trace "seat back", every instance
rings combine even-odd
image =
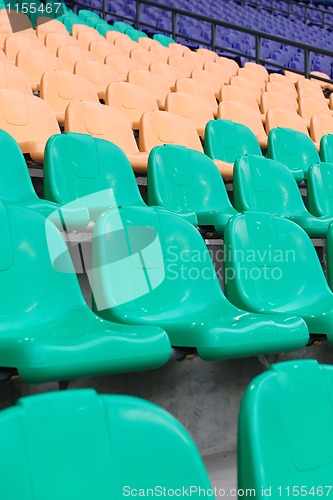
[[[107,140],[114,143],[119,147],[127,154],[138,154],[139,152],[130,124],[126,117],[119,111],[108,106],[95,102],[81,101],[77,101],[69,104],[66,110],[65,121],[65,132],[78,132],[84,134],[89,134],[94,137]]]
[[[288,87],[293,93],[296,98],[297,94],[297,93],[295,85],[291,79],[279,73],[271,73],[269,76],[269,82],[276,82]]]
[[[91,42],[96,41],[105,41],[105,38],[100,35],[96,30],[87,29],[87,30],[80,31],[77,36],[77,39],[83,49],[89,50],[90,44]]]
[[[238,487],[243,491],[254,488],[258,499],[263,499],[270,492],[287,492],[291,485],[302,485],[302,491],[322,491],[329,495],[326,487],[333,473],[332,440],[331,433],[327,431],[333,425],[332,396],[333,369],[331,365],[321,365],[315,360],[296,360],[270,365],[269,370],[255,378],[247,388],[241,404],[238,426]],[[313,422],[318,420],[322,423],[315,439],[303,440]]]
[[[302,170],[306,176],[310,165],[317,163],[320,159],[315,146],[310,138],[303,133],[289,128],[281,128],[283,127],[271,130],[268,137],[268,143],[267,156],[280,162],[286,166],[291,170]],[[268,114],[272,111],[277,111],[275,110],[270,110]]]
[[[123,113],[131,123],[133,129],[139,129],[140,120],[143,114],[148,111],[159,110],[154,96],[147,89],[127,82],[117,82],[108,86],[105,96],[105,104],[117,109]]]
[[[333,134],[333,118],[331,115],[323,114],[320,114],[312,116],[310,124],[310,133],[311,137],[314,142],[319,143],[322,137],[328,134]]]
[[[6,131],[15,138],[18,143],[31,141],[35,142],[46,143],[47,139],[55,133],[59,133],[59,128],[55,117],[48,104],[38,97],[13,90],[3,89],[0,92],[0,128]]]
[[[65,68],[61,60],[53,54],[37,49],[23,49],[18,52],[16,62],[17,67],[23,70],[27,76],[33,89],[36,91],[40,84],[42,76],[45,72],[60,70],[64,71]]]
[[[188,46],[178,43],[173,43],[168,46],[168,47],[172,53],[177,55],[182,56],[187,52],[191,50]]]
[[[169,60],[168,59],[172,53],[169,49],[169,48],[162,45],[153,44],[152,46],[151,44],[148,50],[154,56],[155,60],[158,60],[165,63]]]
[[[333,134],[327,134],[322,137],[320,143],[320,156],[322,161],[327,162],[333,163]]]
[[[212,50],[205,48],[199,47],[196,51],[200,56],[204,58],[206,62],[214,62],[215,60],[218,56],[216,52]]]
[[[156,57],[152,53],[145,49],[140,47],[138,48],[132,49],[130,53],[130,58],[134,60],[139,64],[141,68],[148,70],[151,63],[155,62],[156,61]]]
[[[127,81],[128,73],[132,70],[138,69],[139,65],[135,60],[123,55],[110,54],[105,57],[105,63],[113,68],[118,74],[121,81]]]
[[[212,90],[207,86],[203,83],[197,80],[190,78],[182,78],[177,80],[176,85],[176,92],[182,92],[187,93],[193,96],[198,97],[207,102],[214,116],[216,116],[217,108],[217,104],[215,96]]]
[[[293,309],[295,302],[300,308],[305,304],[313,304],[314,292],[318,301],[327,301],[331,296],[324,274],[315,249],[310,238],[301,227],[290,220],[266,213],[245,212],[232,218],[229,222],[224,233],[225,251],[225,287],[226,295],[231,302],[246,310],[261,312],[285,312]]]
[[[166,63],[158,62],[154,62],[150,64],[149,71],[163,78],[168,84],[171,89],[174,89],[175,85],[177,79],[182,77],[183,73],[177,68]]]
[[[160,108],[164,108],[165,104],[166,97],[170,91],[169,86],[165,79],[156,74],[144,69],[139,69],[128,72],[128,82],[138,86],[143,87],[153,94]]]
[[[238,102],[250,107],[254,109],[259,114],[259,109],[258,102],[251,92],[245,89],[240,90],[239,87],[232,85],[226,85],[221,88],[220,97],[220,101],[229,101]]]
[[[261,150],[258,142],[252,131],[247,127],[241,124],[228,120],[222,120],[218,120],[210,121],[206,126],[204,146],[205,153],[211,158],[221,160],[229,163],[233,163],[240,156],[248,154],[261,155]]]
[[[226,307],[230,307],[223,294],[205,243],[198,231],[187,221],[168,211],[153,208],[121,207],[117,210],[110,210],[98,218],[93,235],[93,271],[94,297],[99,309],[99,315],[115,319],[119,322],[134,323],[142,323],[146,317],[150,320],[155,316],[155,323],[169,321],[171,316],[192,316],[200,310],[207,308],[207,303],[201,299],[209,296],[210,305],[218,303],[221,308],[225,302]],[[121,260],[128,264],[118,266]],[[117,269],[112,263],[117,263]]]
[[[73,133],[55,135],[49,139],[45,148],[44,169],[44,192],[45,198],[60,203],[68,203],[77,199],[91,195],[99,192],[99,197],[86,198],[85,203],[92,212],[95,208],[100,214],[100,208],[116,206],[144,206],[133,172],[132,168],[125,155],[116,145],[104,140],[94,138],[89,135]]]
[[[19,202],[38,198],[33,187],[28,168],[23,155],[17,143],[13,137],[3,130],[0,130],[1,162],[0,163],[1,178],[0,189],[0,201]]]
[[[315,88],[309,87],[302,87],[298,90],[298,94],[299,100],[302,100],[306,98],[311,98],[316,100],[319,99],[325,102],[326,103],[324,94],[323,93],[320,87],[313,87]]]
[[[192,123],[186,119],[182,117],[166,111],[155,111],[144,113],[141,119],[139,137],[140,150],[149,152],[156,146],[161,146],[164,144],[173,144],[185,146],[190,149],[193,149],[199,151],[203,151],[199,137]]]
[[[182,92],[173,92],[168,95],[166,101],[166,111],[176,114],[185,118],[193,124],[197,131],[200,137],[204,138],[204,131],[207,123],[215,118],[207,102],[201,99]]]
[[[309,97],[305,98],[299,99],[299,110],[300,114],[304,120],[310,120],[313,115],[320,114],[324,114],[332,116],[330,111],[324,99],[316,99]]]
[[[124,55],[128,56],[132,49],[139,48],[139,47],[138,43],[130,39],[121,37],[122,38],[116,38],[114,42],[114,45],[121,49]]]
[[[84,78],[90,82],[94,87],[98,95],[98,97],[104,99],[107,86],[119,80],[119,77],[115,70],[109,66],[98,61],[86,60],[80,60],[75,63],[74,70],[74,74]]]
[[[227,102],[221,102],[218,107],[218,118],[226,120],[230,120],[241,124],[249,128],[256,136],[260,136],[265,137],[266,133],[264,128],[259,114],[256,110],[251,107],[239,102],[225,101]]]
[[[203,83],[209,88],[211,89],[217,99],[220,95],[220,91],[223,84],[218,74],[217,74],[204,70],[197,69],[192,71],[191,76],[194,80],[197,80]]]
[[[251,62],[247,61],[249,62],[245,62],[244,66],[245,68],[255,72],[255,73],[259,74],[262,79],[266,81],[268,81],[269,75],[267,70],[263,65],[255,63],[256,62]]]
[[[184,77],[190,77],[191,74],[193,70],[194,69],[191,61],[187,59],[186,59],[182,56],[175,54],[171,54],[173,55],[170,55],[167,61],[169,65],[174,67],[181,71]]]
[[[275,80],[271,81],[266,82],[266,91],[268,92],[272,92],[287,96],[295,101],[296,101],[297,97],[297,93],[296,92],[295,87],[291,87],[287,85],[286,85],[279,80],[275,81]]]
[[[63,46],[69,45],[81,48],[78,40],[71,36],[67,33],[62,33],[54,32],[46,33],[44,42],[46,47],[50,53],[57,54],[58,49]]]
[[[83,500],[95,497],[101,500],[106,500],[139,491],[159,491],[162,485],[169,491],[188,491],[193,484],[203,491],[212,489],[200,455],[191,437],[176,419],[164,410],[150,403],[133,397],[101,395],[90,389],[41,394],[20,399],[16,406],[0,412],[2,465],[5,476],[2,488],[6,498],[31,500],[44,497],[55,500],[61,496],[65,500],[78,496]],[[10,458],[17,455],[17,468],[23,473],[20,481],[14,481]],[[199,499],[199,493],[191,496]]]
[[[91,60],[96,60],[96,58],[92,52],[86,50],[79,46],[71,45],[65,45],[59,47],[57,51],[57,55],[61,60],[64,64],[65,68],[73,72],[75,64],[78,60],[84,59]]]
[[[194,51],[189,51],[191,52],[186,52],[183,57],[188,60],[192,63],[192,70],[197,69],[203,69],[206,62],[205,58],[201,56],[200,55],[200,54]],[[169,52],[168,50],[169,54],[170,56],[170,50]]]
[[[307,186],[309,211],[316,216],[328,216],[333,217],[333,165],[330,163],[321,162],[314,165],[310,166],[308,173]]]
[[[64,24],[59,21],[55,19],[48,19],[47,22],[43,22],[39,23],[37,17],[36,31],[37,37],[44,43],[45,38],[48,33],[50,33],[54,32],[63,33],[67,35],[68,33]]]
[[[15,90],[31,95],[32,91],[29,81],[25,73],[20,69],[12,64],[0,61],[0,89],[10,89]]]
[[[309,137],[307,126],[303,118],[297,114],[292,111],[280,108],[273,108],[269,109],[266,115],[266,130],[268,135],[272,129],[281,128],[288,128],[298,132],[300,132]]]
[[[265,89],[265,85],[266,79],[262,77],[262,75],[256,72],[251,70],[244,67],[243,68],[239,68],[237,75],[250,81],[254,82],[263,90]]]
[[[150,205],[159,205],[171,211],[183,213],[190,212],[213,212],[219,210],[229,212],[231,205],[221,175],[211,160],[203,153],[180,146],[165,145],[154,148],[150,154],[148,164],[148,201]]]
[[[230,79],[233,75],[234,74],[232,69],[227,66],[224,66],[215,62],[206,62],[204,66],[205,70],[216,75],[220,78],[221,86],[225,84],[228,84]]]
[[[19,51],[23,49],[29,48],[33,48],[46,51],[47,49],[39,39],[35,36],[26,36],[15,33],[10,35],[6,38],[4,47],[7,58],[9,62],[16,63],[16,57]]]
[[[105,57],[108,55],[121,55],[123,54],[122,50],[118,47],[109,43],[104,39],[100,40],[98,39],[90,42],[89,49],[95,56],[100,63],[104,63]]]
[[[238,75],[230,77],[230,84],[234,86],[240,87],[242,89],[246,88],[248,92],[249,90],[257,100],[259,103],[262,90],[262,89],[259,84],[255,81]]]
[[[85,100],[98,102],[98,95],[93,85],[89,81],[84,78],[66,71],[50,71],[43,74],[40,89],[40,95],[43,100],[47,102],[54,111],[64,113],[67,107],[70,102]]]
[[[231,69],[233,73],[233,75],[236,75],[238,71],[239,67],[239,64],[233,59],[228,58],[230,57],[225,57],[221,56],[217,58],[215,62],[216,62],[227,68],[227,67]]]
[[[261,100],[260,105],[262,113],[266,113],[269,109],[276,108],[280,108],[285,109],[289,111],[297,113],[297,109],[298,105],[295,99],[293,99],[286,95],[280,93],[270,92],[263,92],[261,96]]]
[[[296,182],[290,170],[285,166],[277,161],[260,156],[248,155],[239,158],[235,161],[233,182],[234,184],[234,205],[238,211],[247,211],[264,212],[285,217],[298,215],[306,210],[299,190]]]

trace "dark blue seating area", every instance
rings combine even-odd
[[[237,25],[262,31],[329,50],[333,50],[333,38],[330,30],[322,28],[314,23],[304,24],[304,4],[290,6],[290,18],[280,10],[287,9],[287,4],[281,1],[273,3],[276,8],[275,15],[267,11],[271,4],[271,0],[262,0],[263,6],[257,9],[247,4],[241,5],[233,1],[222,2],[218,3],[214,0],[203,2],[196,0],[190,2],[186,0],[157,0],[158,3],[177,8]],[[304,71],[304,57],[303,52],[294,47],[268,40],[262,40],[262,56],[267,62],[266,66],[270,67],[269,63],[281,64],[300,71]],[[223,48],[223,53],[228,54],[228,48],[236,50],[251,56],[255,56],[255,36],[245,34],[235,30],[217,27],[217,46]],[[211,42],[211,30],[209,24],[186,16],[177,16],[178,41],[185,44],[189,38],[194,38],[203,44]],[[143,5],[141,11],[141,20],[145,29],[144,23],[156,26],[159,31],[171,31],[172,25],[171,12],[155,7]],[[108,2],[108,10],[116,15],[135,19],[136,11],[136,0],[113,0]],[[312,53],[311,58],[311,70],[324,72],[332,77],[332,57]],[[333,24],[333,6],[320,7],[328,10],[324,20]],[[86,0],[90,8],[101,7],[101,0]],[[319,25],[323,14],[317,12]],[[311,17],[314,17],[315,11],[311,11]]]

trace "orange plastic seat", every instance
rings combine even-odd
[[[261,96],[260,106],[261,112],[265,114],[269,109],[274,108],[282,108],[297,113],[298,104],[295,100],[286,95],[272,92],[263,92]]]
[[[215,60],[219,57],[217,53],[215,51],[205,48],[198,48],[196,51],[200,56],[204,58],[206,62],[215,62]]]
[[[163,78],[158,75],[147,70],[142,69],[139,69],[128,72],[128,82],[145,88],[154,95],[155,98],[160,109],[164,109],[166,97],[170,91],[169,85]]]
[[[93,85],[86,79],[80,76],[64,71],[51,71],[45,73],[42,77],[40,88],[40,96],[51,108],[54,112],[57,119],[58,123],[63,124],[65,120],[65,112],[67,107],[70,102],[83,100],[90,101],[99,101],[97,93]]]
[[[93,33],[97,33],[97,32],[94,28],[90,27],[85,24],[75,23],[77,24],[73,24],[71,28],[71,36],[77,39],[80,32],[89,30]]]
[[[65,45],[58,48],[57,55],[61,60],[64,64],[65,68],[73,72],[76,61],[83,59],[88,60],[97,60],[94,54],[78,46],[69,45]]]
[[[63,23],[55,19],[53,19],[47,18],[47,22],[45,17],[39,17],[38,19],[37,17],[36,28],[36,34],[40,41],[44,43],[45,38],[47,34],[47,33],[56,32],[61,33],[68,34],[67,30]]]
[[[84,78],[90,82],[94,87],[98,95],[99,99],[104,99],[107,86],[112,83],[119,81],[119,76],[115,70],[112,67],[102,63],[103,62],[88,60],[80,60],[75,63],[74,70],[74,74]]]
[[[168,60],[168,59],[172,53],[173,52],[170,52],[169,48],[162,45],[152,44],[148,49],[151,54],[152,54],[156,61],[165,62],[165,64]]]
[[[302,88],[309,88],[313,90],[318,92],[318,94],[323,94],[322,89],[319,84],[316,80],[311,80],[307,78],[300,78],[296,83],[296,88],[298,91]]]
[[[13,34],[6,37],[5,44],[4,48],[8,61],[15,64],[17,54],[20,50],[29,48],[33,49],[37,49],[46,51],[47,49],[40,40],[36,37],[29,36],[25,36],[18,34]]]
[[[297,99],[297,92],[294,86],[290,88],[290,86],[280,82],[279,80],[275,81],[271,81],[266,82],[266,91],[269,92],[273,92],[278,93],[281,95],[285,95],[296,101]]]
[[[315,87],[313,88],[307,86],[299,88],[298,93],[298,98],[299,100],[310,97],[310,98],[324,100],[322,101],[326,102],[326,99],[320,87]]]
[[[119,83],[114,83],[108,86],[105,97],[105,103],[113,108],[117,109],[122,112],[131,123],[133,129],[138,131],[141,118],[145,112],[150,111],[158,110],[158,106],[153,94],[144,88],[127,82],[117,82]]]
[[[304,75],[298,74],[294,72],[288,70],[284,70],[284,75],[288,78],[295,84],[301,79],[303,79],[305,78]]]
[[[259,103],[260,101],[262,90],[260,86],[256,81],[252,80],[248,80],[247,78],[237,75],[231,77],[230,82],[231,85],[236,86],[251,92],[258,102]]]
[[[35,91],[39,90],[42,76],[46,71],[65,70],[65,68],[61,60],[53,54],[47,52],[47,51],[36,49],[23,49],[18,52],[16,60],[16,66],[24,72],[29,79],[32,90]]]
[[[121,38],[116,38],[114,42],[114,45],[121,49],[122,51],[125,55],[129,55],[132,49],[137,48],[139,48],[139,44],[131,39]]]
[[[237,74],[239,67],[238,63],[234,60],[226,57],[220,56],[214,61],[219,64],[220,64],[226,68],[230,68],[231,72],[232,70],[233,75],[237,75]]]
[[[160,44],[159,42],[151,38],[147,37],[140,37],[138,40],[138,42],[139,46],[147,50],[149,50],[149,47],[152,45]]]
[[[174,54],[170,56],[167,61],[169,65],[176,68],[183,73],[183,76],[190,77],[191,74],[194,69],[191,61],[179,55]],[[173,45],[175,44],[170,44]]]
[[[7,63],[9,62],[6,55],[2,49],[0,49],[0,60],[1,62],[5,62]]]
[[[293,130],[301,132],[309,136],[308,130],[305,122],[302,117],[295,113],[291,111],[280,108],[274,108],[269,110],[266,114],[266,121],[265,125],[267,134],[269,134],[270,130],[280,127],[293,129]]]
[[[244,66],[245,68],[255,72],[259,74],[263,80],[268,81],[269,76],[268,72],[264,66],[260,64],[258,64],[254,62],[249,62],[249,61],[244,64]]]
[[[265,89],[266,81],[262,76],[261,74],[254,71],[250,69],[243,67],[244,68],[239,68],[237,75],[250,81],[254,81],[257,85],[259,85],[262,91]]]
[[[215,96],[213,92],[210,88],[200,81],[189,78],[182,78],[177,80],[176,85],[176,92],[183,92],[202,99],[207,102],[215,118],[217,115],[217,102]]]
[[[331,79],[329,75],[323,72],[315,71],[311,71],[311,76],[316,76],[330,80]],[[313,79],[323,88],[324,88],[328,89],[332,91],[333,89],[333,85],[327,82],[326,82],[319,80]]]
[[[0,92],[0,128],[12,135],[19,145],[23,153],[29,154],[34,161],[42,162],[44,157],[44,150],[46,142],[52,135],[61,133],[54,114],[46,102],[38,97],[14,90],[2,89]]]
[[[219,97],[221,89],[224,84],[222,83],[221,85],[221,79],[219,75],[208,71],[204,69],[205,70],[196,70],[192,71],[191,76],[192,79],[197,80],[203,83],[212,90],[214,94],[216,99]]]
[[[325,100],[308,97],[309,98],[304,98],[299,100],[299,114],[304,120],[308,128],[310,127],[310,121],[312,116],[319,114],[324,114],[332,116],[332,112],[328,107]]]
[[[108,43],[105,39],[99,40],[92,40],[89,46],[89,51],[94,54],[97,60],[103,63],[104,63],[105,59],[107,55],[123,55],[123,53],[120,48],[115,46],[115,45]]]
[[[190,121],[194,126],[199,136],[203,139],[206,125],[209,121],[214,119],[213,114],[207,102],[197,97],[192,96],[192,95],[180,92],[172,92],[167,97],[165,110],[183,117]]]
[[[108,42],[114,44],[117,39],[131,40],[131,38],[127,35],[118,31],[110,30],[109,32],[108,30],[105,36],[105,37]]]
[[[297,93],[296,89],[295,84],[291,79],[286,76],[279,73],[271,73],[269,76],[269,82],[274,82],[282,84],[290,88],[290,90],[294,93],[295,97],[297,97]]]
[[[244,104],[237,102],[227,101],[219,103],[218,112],[218,118],[229,120],[239,123],[246,126],[253,132],[262,148],[267,148],[267,135],[262,122],[260,114],[256,112],[253,108]]]
[[[139,173],[146,173],[148,158],[148,153],[139,151],[137,144],[134,137],[130,123],[123,113],[106,105],[94,102],[83,101],[71,102],[66,110],[65,121],[65,131],[83,133],[112,142],[122,149],[127,156],[134,170]]]
[[[135,70],[140,68],[139,64],[134,60],[124,55],[107,55],[105,59],[105,63],[113,68],[117,73],[121,81],[126,81],[130,71]]]
[[[206,62],[205,58],[199,54],[200,53],[193,51],[189,51],[191,52],[186,52],[183,56],[184,59],[191,62],[192,66],[192,70],[199,69],[204,69]]]
[[[177,43],[173,43],[169,45],[168,48],[172,53],[176,55],[183,56],[186,52],[190,51],[190,48],[182,44]]]
[[[28,79],[25,73],[17,67],[7,62],[0,61],[0,89],[10,89],[15,90],[31,95],[32,93],[31,87]]]
[[[310,135],[312,139],[315,143],[317,148],[319,149],[320,142],[322,137],[329,134],[333,134],[333,117],[326,114],[319,114],[312,116],[310,123]]]
[[[45,34],[44,43],[48,51],[56,55],[59,48],[63,46],[67,46],[69,45],[81,48],[77,39],[71,36],[67,33],[50,32]]]
[[[13,34],[12,28],[10,24],[8,23],[2,23],[0,19],[0,46],[1,50],[4,50],[5,42],[6,38],[11,35]],[[7,55],[6,58],[7,60]]]
[[[166,63],[158,62],[152,62],[149,67],[149,71],[163,78],[168,84],[169,88],[173,91],[175,90],[176,79],[183,77],[183,73],[177,68]]]
[[[219,99],[222,102],[230,101],[237,102],[241,103],[254,109],[261,117],[262,121],[266,120],[265,119],[265,115],[262,115],[259,108],[258,102],[251,92],[251,91],[245,89],[241,89],[237,86],[232,85],[228,85],[221,88]]]
[[[131,50],[130,54],[130,58],[136,61],[141,68],[144,69],[148,70],[150,66],[151,63],[156,62],[157,58],[154,54],[143,48],[136,48]]]
[[[77,38],[82,48],[89,50],[90,43],[94,41],[105,41],[105,38],[99,34],[96,30],[92,31],[88,29],[89,30],[83,30],[78,33]]]
[[[233,75],[233,71],[230,67],[226,66],[226,67],[216,62],[206,62],[204,66],[204,69],[220,77],[221,86],[229,83],[230,79]]]

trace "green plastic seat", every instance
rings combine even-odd
[[[333,223],[332,223],[329,228],[326,239],[326,256],[327,276],[327,280],[331,290],[333,291]]]
[[[223,234],[225,226],[229,219],[237,213],[230,203],[221,175],[212,160],[202,153],[180,146],[164,145],[153,148],[149,156],[147,176],[148,200],[149,204],[163,207],[182,216],[194,225],[207,226],[215,226],[216,230]]]
[[[0,201],[31,209],[37,212],[46,218],[54,214],[53,220],[61,230],[65,220],[67,229],[81,229],[86,227],[89,222],[89,211],[84,207],[77,206],[77,209],[73,205],[67,209],[59,204],[39,198],[34,189],[25,160],[20,148],[14,138],[4,130],[0,130],[0,144],[2,152],[0,162],[1,181],[0,184]]]
[[[269,498],[276,500],[299,496],[315,498],[321,497],[332,498],[333,456],[333,437],[332,433],[333,417],[333,367],[329,365],[321,365],[315,360],[295,360],[271,365],[269,370],[255,378],[247,388],[241,404],[238,429],[238,489],[246,491],[255,490],[255,498],[262,500]]]
[[[62,19],[62,21],[65,26],[67,30],[71,35],[72,32],[72,26],[76,24],[87,24],[85,20],[81,19],[75,14],[66,14]]]
[[[233,164],[238,157],[248,154],[261,155],[261,149],[255,136],[251,130],[247,127],[229,120],[224,120],[218,119],[216,120],[212,120],[207,123],[205,131],[204,150],[206,155],[213,159],[217,159],[229,163]]]
[[[113,26],[115,30],[116,30],[122,33],[126,33],[126,32],[129,28],[132,29],[133,29],[133,26],[127,23],[119,21],[115,22],[114,22]]]
[[[97,23],[95,28],[98,32],[100,35],[105,36],[108,31],[118,31],[112,26],[110,26],[107,22],[103,22]]]
[[[327,335],[328,340],[333,344],[333,294],[329,288],[316,252],[308,235],[298,225],[287,219],[264,213],[245,212],[231,219],[226,228],[224,237],[225,245],[225,290],[227,298],[236,306],[248,311],[266,314],[283,314],[300,316],[306,321],[310,334],[316,334]]]
[[[282,318],[277,315],[267,316],[247,313],[233,306],[224,296],[207,248],[201,235],[189,222],[169,212],[150,208],[123,207],[118,210],[105,212],[97,221],[93,235],[92,278],[95,309],[101,317],[128,324],[159,325],[167,332],[172,346],[194,348],[202,359],[211,360],[249,356],[267,353],[293,350],[303,347],[308,341],[308,331],[304,322],[299,318],[287,314]]]
[[[97,14],[97,17],[93,15],[92,15],[85,17],[85,22],[89,27],[96,28],[96,27],[99,23],[100,25],[101,19]]]
[[[308,203],[309,211],[316,216],[328,216],[333,217],[333,164],[329,163],[321,162],[310,167],[308,174],[307,185]]]
[[[301,226],[311,237],[326,237],[329,226],[333,219],[333,215],[318,217],[309,213],[305,206],[296,182],[294,177],[288,168],[277,161],[260,156],[248,155],[240,158],[236,160],[234,168],[234,206],[239,212],[246,211],[266,212],[275,215],[289,219]]]
[[[168,47],[171,43],[175,43],[175,40],[171,37],[166,35],[160,34],[154,34],[153,37],[153,39],[161,43],[163,46]]]
[[[131,166],[126,156],[120,148],[108,141],[96,138],[86,134],[71,133],[53,135],[46,144],[44,158],[44,196],[51,201],[66,204],[76,200],[88,208],[91,220],[96,220],[101,213],[110,208],[117,206],[146,206],[143,201]]]
[[[83,298],[65,242],[54,224],[31,210],[0,203],[0,223],[2,238],[0,254],[0,287],[2,291],[0,311],[0,367],[16,368],[21,378],[29,382],[42,382],[109,373],[114,373],[154,368],[162,365],[169,359],[171,352],[168,337],[161,329],[136,326],[118,325],[103,321],[91,311]]]
[[[0,412],[1,465],[3,476],[1,489],[3,500],[34,500],[38,499],[59,500],[90,500],[94,498],[100,500],[118,500],[147,492],[147,496],[163,496],[163,490],[184,498],[183,491],[191,492],[191,498],[199,499],[205,491],[212,497],[213,491],[204,464],[192,439],[186,430],[174,417],[158,406],[134,397],[113,395],[100,395],[89,389],[81,389],[40,394],[20,399],[16,406]],[[17,481],[18,471],[21,477]]]
[[[273,128],[268,135],[268,143],[267,154],[268,158],[274,159],[282,163],[291,170],[297,182],[301,182],[307,178],[308,170],[310,166],[319,162],[320,158],[313,141],[306,135],[301,132],[286,128]]]
[[[333,163],[333,134],[327,134],[322,137],[320,143],[320,156],[322,161],[325,162],[329,162]]]
[[[78,12],[78,17],[81,19],[85,20],[89,17],[93,17],[101,22],[101,18],[99,14],[90,10],[84,9],[80,9]]]

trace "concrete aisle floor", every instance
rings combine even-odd
[[[223,494],[217,495],[217,499],[224,497],[227,498],[238,498],[234,491],[237,487],[237,457],[236,452],[230,452],[228,453],[210,455],[203,457],[211,482],[213,488],[216,487],[217,491],[221,489],[226,492]]]

